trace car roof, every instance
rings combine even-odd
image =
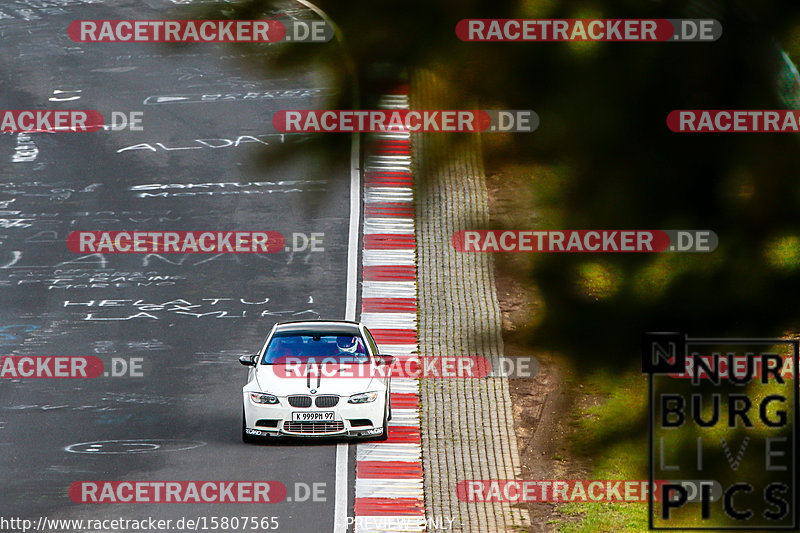
[[[311,333],[324,335],[329,334],[360,335],[361,331],[359,322],[343,321],[319,320],[306,321],[284,322],[276,325],[275,334],[292,333]]]

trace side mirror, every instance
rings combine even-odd
[[[389,355],[379,355],[378,358],[379,364],[384,365],[390,366],[394,363],[395,359],[393,356]]]
[[[241,365],[248,366],[256,366],[255,360],[258,356],[259,355],[256,354],[252,355],[244,355],[239,357],[239,361]]]

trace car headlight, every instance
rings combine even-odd
[[[263,393],[251,393],[250,396],[251,400],[255,403],[262,404],[278,404],[279,402],[277,396],[271,394]]]
[[[362,393],[351,396],[348,402],[352,404],[369,403],[374,402],[378,397],[378,392],[365,392],[367,393]]]

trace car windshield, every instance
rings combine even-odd
[[[309,362],[331,362],[364,363],[369,361],[364,342],[360,336],[346,335],[330,335],[294,334],[277,334],[273,336],[262,359],[262,364]]]

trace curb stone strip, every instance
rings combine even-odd
[[[363,262],[364,268],[371,267],[387,267],[393,269],[399,269],[403,268],[414,269],[412,280],[416,280],[416,255],[414,250],[363,250]],[[416,292],[415,290],[411,297],[416,297]]]
[[[363,271],[361,320],[371,331],[382,352],[402,356],[418,352],[417,336],[416,229],[412,184],[410,134],[373,134],[368,137],[369,148],[365,159]],[[391,394],[393,417],[389,424],[387,441],[358,444],[356,450],[355,533],[420,533],[426,530],[419,407],[419,380],[408,378],[393,378]],[[385,109],[408,109],[408,95],[401,92],[381,96],[379,107]]]

